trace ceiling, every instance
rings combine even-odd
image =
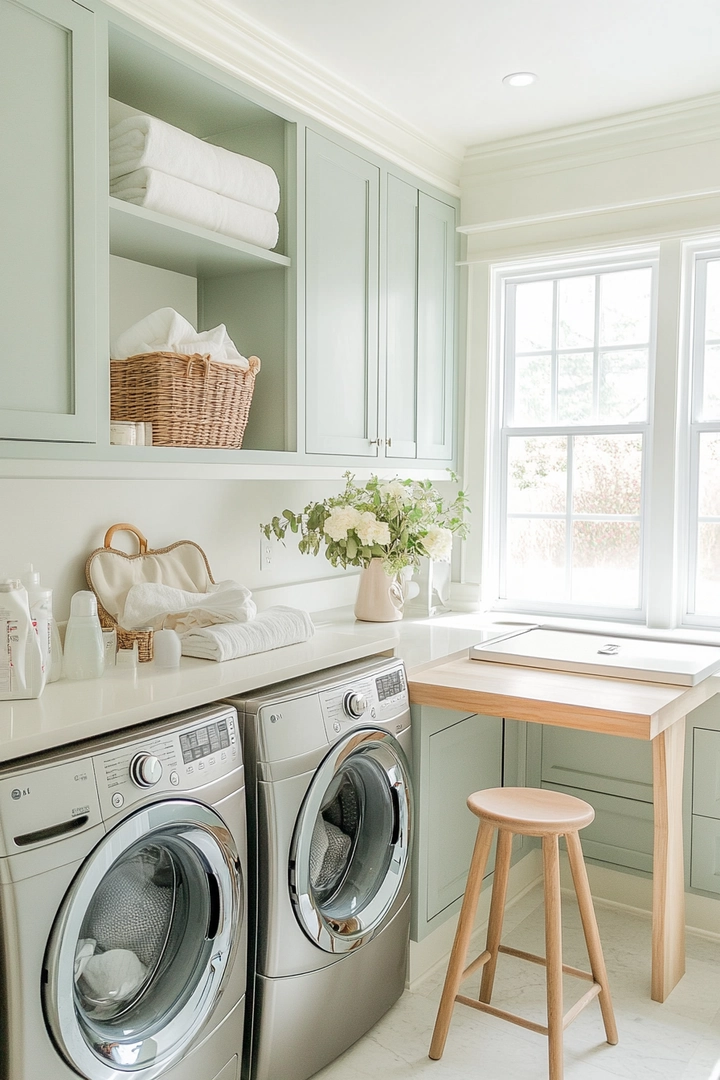
[[[230,4],[306,57],[454,153],[477,144],[624,113],[720,91],[720,0],[442,0],[232,0]],[[539,82],[526,89],[509,88],[500,81],[508,72],[535,71]]]

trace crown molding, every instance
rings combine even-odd
[[[439,143],[296,49],[256,21],[249,18],[226,0],[107,0],[111,6],[167,39],[357,142],[448,193],[458,196],[463,147],[453,141]]]
[[[698,143],[720,137],[720,92],[700,97],[569,126],[468,147],[461,173],[464,181],[490,174],[499,174],[512,171],[514,176],[533,175],[559,169],[570,169],[601,162],[656,152],[665,149]]]

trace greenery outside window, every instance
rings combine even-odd
[[[499,304],[497,432],[492,505],[497,508],[493,545],[499,607],[529,611],[578,614],[641,620],[645,612],[646,478],[652,414],[656,311],[657,262],[653,251],[638,256],[501,270],[496,279]]]

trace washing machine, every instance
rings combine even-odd
[[[375,657],[267,689],[251,698],[232,701],[238,711],[247,776],[250,892],[250,956],[243,1075],[248,1080],[304,1080],[340,1054],[370,1028],[401,995],[405,986],[410,913],[409,869],[412,792],[409,768],[411,728],[406,678],[401,660]]]
[[[0,1074],[3,1080],[152,1080],[238,1080],[242,1044],[246,978],[246,820],[244,774],[236,714],[232,707],[214,705],[2,767],[0,775]]]

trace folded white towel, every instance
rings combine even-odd
[[[191,323],[169,306],[155,311],[120,334],[111,347],[111,358],[122,359],[142,353],[167,351],[188,355],[197,353],[210,356],[213,361],[235,364],[245,370],[249,368],[249,360],[240,354],[227,332],[224,323],[208,331],[197,332]]]
[[[118,620],[122,627],[128,630],[149,625],[155,629],[172,629],[182,633],[196,627],[202,627],[223,623],[243,623],[253,619],[257,610],[249,590],[236,582],[229,580],[218,583],[206,593],[191,592],[153,582],[143,582],[131,586],[126,596],[124,607]]]
[[[157,169],[216,193],[260,209],[276,213],[280,200],[279,184],[274,170],[265,164],[202,140],[157,118],[143,114],[136,114],[121,121],[110,129],[110,180],[144,167]]]
[[[141,168],[110,183],[110,194],[117,198],[200,226],[206,229],[271,250],[277,243],[279,232],[278,220],[274,213],[233,199],[155,169]]]
[[[307,640],[314,634],[314,626],[308,613],[302,610],[284,607],[273,607],[263,612],[250,622],[242,623],[232,623],[190,630],[181,636],[182,650],[183,655],[218,661],[222,661],[266,651]]]

